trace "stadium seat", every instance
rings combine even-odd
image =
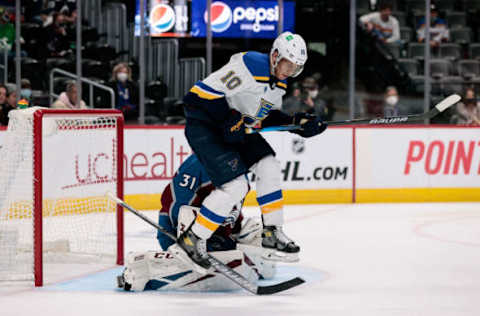
[[[357,0],[357,10],[360,12],[367,12],[371,11],[370,2],[370,0]]]
[[[463,89],[464,81],[462,77],[458,76],[448,76],[442,78],[441,81],[442,88],[444,96],[445,95],[449,95],[453,93],[461,94],[463,93]]]
[[[398,61],[399,63],[410,76],[420,75],[419,74],[419,64],[418,60],[414,59],[399,59]]]
[[[418,43],[411,42],[408,46],[408,57],[422,60],[424,59],[425,49],[425,45],[422,43]]]
[[[413,0],[407,0],[406,6],[408,11],[414,13],[422,14],[423,16],[423,12],[425,11],[425,1]]]
[[[451,42],[459,44],[467,44],[471,42],[472,40],[472,32],[470,28],[466,27],[464,27],[460,28],[450,29],[450,36]]]
[[[405,43],[409,43],[415,38],[413,33],[412,28],[408,27],[400,27],[400,34],[401,40]]]
[[[462,58],[462,49],[460,45],[459,44],[449,43],[443,43],[445,44],[440,44],[439,50],[439,54],[441,58],[443,58],[451,60],[457,60]]]
[[[467,23],[466,22],[466,14],[463,12],[447,12],[446,16],[446,20],[450,29],[461,28],[462,28],[466,27]]]
[[[85,58],[91,59],[98,60],[102,62],[109,62],[117,58],[117,53],[113,47],[107,44],[87,43],[87,44],[82,53]]]
[[[445,12],[454,11],[457,0],[439,0],[435,1],[431,1],[435,3],[439,11]]]
[[[480,11],[480,1],[476,0],[464,0],[464,7],[466,11]]]
[[[163,99],[167,96],[167,88],[166,84],[161,81],[157,80],[156,81],[152,81],[147,83],[146,85],[146,89],[145,93],[147,97],[157,102],[162,101],[163,103]]]
[[[443,59],[431,59],[430,62],[430,74],[432,78],[441,78],[447,76],[449,76],[453,74],[453,68],[452,64],[449,60]]]
[[[400,58],[402,53],[401,54],[402,49],[402,45],[398,43],[387,43],[386,45],[388,48],[390,52],[393,56],[396,59]]]
[[[480,77],[480,61],[476,60],[464,59],[466,60],[459,60],[457,63],[457,68],[458,74],[464,78],[469,80],[476,77]]]
[[[22,78],[26,78],[30,80],[33,90],[43,90],[46,88],[46,84],[45,80],[48,79],[39,74],[45,74],[45,69],[44,64],[32,58],[24,57],[21,61],[21,68]]]
[[[469,57],[472,59],[480,59],[480,43],[471,43],[469,46]]]
[[[52,57],[46,59],[46,69],[48,73],[54,68],[59,68],[65,71],[75,73],[76,69],[76,63],[73,61],[69,59],[60,57]]]
[[[82,61],[82,75],[86,77],[96,77],[103,80],[108,80],[111,74],[110,71],[109,67],[107,63],[103,63],[97,60],[85,59],[83,60]]]
[[[419,94],[423,94],[425,89],[425,77],[422,75],[413,75],[415,76],[411,76],[412,82],[415,88],[414,87],[415,92]]]

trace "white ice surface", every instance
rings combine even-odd
[[[253,296],[244,291],[197,294],[181,292],[159,292],[129,293],[116,290],[114,277],[122,268],[117,268],[63,282],[48,285],[43,288],[0,286],[0,315],[56,316],[77,315],[126,315],[130,316],[153,315],[219,315],[223,316],[270,315],[343,315],[362,316],[389,315],[480,316],[480,203],[432,203],[428,204],[368,204],[286,206],[286,232],[302,246],[301,260],[298,264],[281,266],[277,281],[294,276],[304,277],[308,283],[280,294],[269,296]],[[156,249],[155,231],[131,214],[126,214],[126,251]],[[258,215],[256,208],[247,208],[246,215]],[[144,212],[155,219],[157,212]]]

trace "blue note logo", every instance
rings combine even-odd
[[[266,118],[268,115],[274,104],[262,98],[260,104],[259,110],[257,112],[256,117],[258,120],[262,120]]]

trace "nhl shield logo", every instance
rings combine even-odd
[[[298,138],[294,139],[293,138],[292,145],[292,152],[296,154],[300,154],[304,152],[305,150],[305,143],[304,139]]]

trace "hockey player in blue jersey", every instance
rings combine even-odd
[[[195,221],[178,239],[170,250],[186,262],[193,262],[193,267],[203,273],[211,267],[206,257],[206,241],[224,221],[235,204],[244,199],[249,187],[246,175],[250,168],[257,176],[257,200],[261,209],[263,225],[263,238],[262,245],[266,250],[265,257],[273,260],[290,261],[297,261],[300,247],[283,232],[283,198],[280,183],[281,168],[274,151],[260,134],[246,134],[246,127],[259,126],[263,127],[288,124],[300,125],[301,129],[293,132],[305,137],[311,137],[321,133],[328,127],[317,117],[303,113],[296,113],[292,116],[286,114],[281,111],[282,98],[286,90],[286,78],[300,75],[307,58],[306,44],[300,35],[285,32],[275,39],[270,54],[264,54],[252,51],[233,55],[227,64],[194,85],[184,99],[186,119],[185,135],[191,147],[204,167],[215,188],[204,200]]]

